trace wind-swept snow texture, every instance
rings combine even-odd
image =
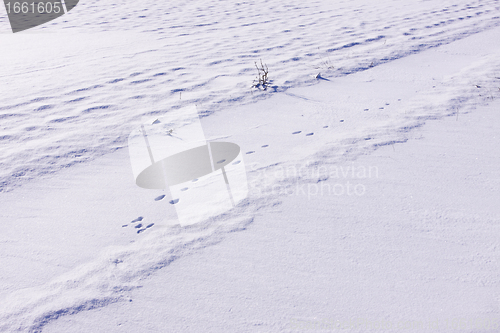
[[[327,1],[233,2],[195,0],[180,4],[168,1],[81,2],[73,11],[47,25],[19,34],[0,34],[0,53],[2,64],[0,75],[0,192],[15,192],[32,179],[41,180],[48,175],[125,147],[130,133],[145,118],[153,119],[173,108],[196,104],[206,117],[207,139],[214,140],[228,136],[242,147],[245,161],[257,166],[249,171],[248,177],[253,181],[254,195],[229,213],[187,228],[159,227],[162,221],[132,217],[134,224],[149,227],[134,243],[104,248],[96,258],[31,288],[13,288],[0,305],[0,331],[41,332],[46,325],[59,317],[128,300],[131,291],[140,287],[145,279],[177,259],[218,243],[234,231],[245,230],[259,213],[278,204],[282,197],[273,191],[273,185],[289,186],[320,181],[301,177],[279,179],[260,177],[272,173],[274,167],[332,165],[374,150],[378,147],[407,141],[411,129],[422,126],[427,120],[469,111],[477,105],[498,97],[500,57],[483,52],[474,57],[467,50],[462,59],[459,51],[434,52],[431,57],[440,59],[440,67],[418,68],[404,67],[385,67],[395,60],[457,41],[500,25],[500,3],[496,1]],[[253,63],[261,59],[268,65],[272,88],[265,91],[250,90],[256,71]],[[316,89],[315,83],[324,81],[315,77],[318,72],[328,81],[327,89]],[[9,31],[6,15],[1,14],[0,29]],[[168,200],[156,193],[150,201],[168,204]],[[447,58],[459,56],[457,68],[446,62]],[[267,108],[253,111],[252,104]],[[230,121],[215,123],[218,119],[235,119]],[[381,77],[388,84],[381,88]],[[123,221],[111,221],[120,226]]]
[[[269,66],[269,76],[276,91],[316,82],[311,76],[321,72],[323,76],[331,77],[353,73],[436,46],[442,45],[500,24],[499,2],[495,0],[485,1],[314,1],[246,2],[194,0],[183,3],[145,0],[141,1],[84,1],[62,18],[23,33],[9,34],[8,20],[4,12],[0,11],[1,46],[0,97],[1,142],[0,151],[0,191],[7,191],[26,180],[50,173],[123,147],[130,132],[140,121],[140,116],[161,114],[170,108],[195,103],[202,105],[208,113],[264,98],[271,93],[251,93],[250,87],[256,74],[254,63],[260,59]]]

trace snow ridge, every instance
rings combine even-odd
[[[328,176],[321,176],[317,179],[298,175],[280,179],[265,177],[261,175],[273,175],[276,168],[297,165],[307,168],[339,164],[383,146],[406,141],[411,134],[411,129],[421,126],[428,120],[449,116],[459,116],[457,109],[462,113],[471,112],[475,106],[500,97],[500,57],[490,55],[479,59],[474,64],[407,102],[404,108],[407,112],[390,113],[385,125],[366,123],[362,138],[356,135],[348,137],[340,135],[330,137],[329,141],[317,146],[317,150],[301,149],[302,154],[296,154],[293,159],[260,166],[249,172],[249,179],[255,189],[259,189],[259,196],[252,196],[232,211],[200,224],[184,228],[156,228],[128,246],[110,248],[94,261],[78,267],[72,271],[43,286],[19,291],[12,294],[3,302],[0,319],[0,330],[11,332],[41,332],[44,326],[59,317],[105,306],[115,302],[133,301],[129,296],[131,291],[141,286],[152,273],[169,265],[176,260],[219,242],[233,232],[244,230],[252,223],[254,217],[263,210],[278,206],[281,194],[272,190],[278,184],[285,188],[298,184],[308,184],[326,180]],[[297,131],[297,135],[307,135],[307,132]]]
[[[358,1],[348,3],[287,1],[278,5],[261,0],[248,3],[217,2],[217,6],[202,0],[192,1],[183,5],[148,0],[139,2],[117,1],[113,4],[104,6],[98,1],[81,3],[62,19],[22,35],[2,35],[8,48],[2,50],[4,65],[0,74],[0,131],[0,191],[8,191],[28,181],[95,158],[125,147],[128,135],[138,124],[142,116],[161,115],[173,108],[197,104],[209,114],[269,97],[273,92],[316,83],[314,76],[320,71],[323,77],[333,77],[359,72],[396,59],[457,40],[500,25],[500,7],[497,1],[440,1],[390,1],[386,2]],[[255,74],[254,62],[260,59],[268,65],[273,88],[264,92],[250,90]],[[0,24],[6,24],[6,17],[0,17]],[[49,30],[55,34],[37,33]]]

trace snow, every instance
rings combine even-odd
[[[18,332],[246,332],[347,331],[498,332],[500,307],[498,257],[499,207],[498,141],[500,80],[500,37],[498,1],[330,1],[272,3],[261,1],[241,3],[194,0],[181,5],[152,1],[103,3],[95,1],[84,2],[56,21],[22,33],[10,34],[5,16],[0,16],[2,69],[0,73],[0,196],[2,232],[0,236],[0,331]],[[228,212],[214,217],[198,207],[198,214],[206,213],[208,219],[193,225],[180,227],[169,190],[144,190],[136,186],[127,147],[129,135],[146,119],[156,119],[196,104],[206,140],[234,142],[241,147],[250,189],[249,197]],[[250,89],[259,59],[268,65],[272,87],[265,91]]]
[[[436,46],[451,42],[498,25],[500,21],[497,1],[440,1],[353,1],[333,3],[329,1],[308,2],[294,1],[271,5],[265,1],[235,3],[227,1],[216,3],[199,0],[180,5],[155,1],[127,2],[122,1],[104,5],[97,1],[81,3],[66,15],[44,26],[19,34],[2,34],[1,113],[3,138],[23,144],[3,147],[0,153],[2,191],[8,190],[20,183],[102,155],[126,146],[126,139],[142,115],[159,115],[172,108],[184,105],[203,104],[206,114],[258,100],[264,96],[251,93],[250,86],[256,74],[254,63],[260,59],[269,66],[271,80],[278,91],[315,82],[312,76],[320,72],[328,76],[336,76],[359,71]],[[9,32],[5,15],[1,21],[5,33]]]

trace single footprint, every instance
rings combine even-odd
[[[171,204],[175,204],[179,202],[179,199],[175,199],[168,202]]]
[[[323,128],[328,128],[330,126],[323,126]]]
[[[386,106],[391,105],[389,103],[385,103]]]
[[[192,180],[192,182],[197,182],[198,180],[199,179],[196,179]]]
[[[263,145],[262,148],[264,148],[268,147],[268,145]]]
[[[296,132],[291,133],[293,134],[298,134],[302,132],[300,131],[296,131]]]
[[[187,188],[182,188],[181,191],[185,191],[189,189],[186,187]]]
[[[143,217],[142,216],[137,218],[134,220],[130,222],[132,223],[139,222],[143,220]]]
[[[256,152],[254,151],[250,151],[245,154],[252,154]]]
[[[121,226],[123,227],[127,227],[129,225],[126,224],[124,225]]]
[[[369,111],[369,109],[367,108],[365,109],[363,110],[365,111]]]
[[[340,122],[344,122],[344,120],[340,120]]]
[[[145,231],[146,229],[150,228],[155,224],[153,223],[152,223],[147,226],[141,229],[137,230],[137,232],[138,234]]]
[[[225,162],[227,160],[224,159],[219,161],[218,160],[217,164],[220,164]]]
[[[384,107],[379,107],[379,109],[384,109]]]
[[[311,136],[315,134],[313,133],[310,133],[306,134],[306,136]]]
[[[159,196],[154,199],[155,201],[159,201],[163,199],[164,199],[165,195],[161,195]]]
[[[231,164],[236,165],[240,163],[242,161],[237,161]]]
[[[135,228],[141,228],[142,226],[141,222],[140,224],[136,225]]]

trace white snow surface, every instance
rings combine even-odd
[[[126,146],[126,138],[144,115],[152,116],[164,113],[171,108],[194,103],[202,105],[206,114],[265,98],[270,94],[252,94],[250,87],[256,74],[254,63],[262,60],[270,69],[270,78],[277,91],[284,91],[291,87],[313,84],[316,80],[312,76],[320,72],[325,76],[334,77],[357,72],[500,25],[499,1],[375,1],[367,0],[345,1],[258,1],[246,2],[193,0],[178,5],[175,1],[139,1],[83,1],[66,15],[46,25],[18,34],[7,34],[9,28],[4,13],[0,18],[0,27],[6,33],[1,35],[0,112],[2,129],[0,155],[0,191],[6,191],[20,183],[102,155]]]
[[[18,34],[10,34],[6,14],[0,11],[0,143],[0,283],[0,332],[266,332],[337,331],[362,332],[498,332],[500,315],[499,233],[500,229],[498,149],[500,75],[500,1],[319,1],[243,2],[191,0],[180,4],[156,1],[83,1],[73,10],[50,24]],[[236,142],[243,149],[251,191],[247,200],[226,213],[189,227],[179,227],[167,191],[139,189],[135,184],[126,147],[128,135],[145,119],[152,120],[172,110],[194,104],[201,110],[201,121],[207,140]],[[251,88],[259,59],[268,65],[271,87],[266,92]],[[138,235],[138,224],[150,227]],[[333,189],[343,189],[342,194],[329,192]]]

